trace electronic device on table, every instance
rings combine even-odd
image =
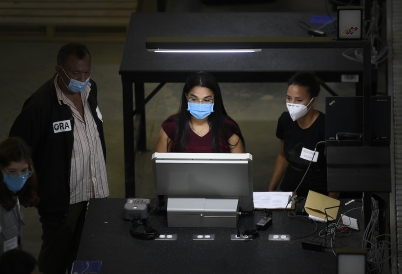
[[[364,111],[363,106],[363,96],[346,97],[338,96],[336,97],[326,97],[325,134],[325,139],[329,145],[347,145],[354,146],[362,144],[363,126],[363,115]],[[391,96],[374,96],[370,98],[370,122],[371,128],[370,132],[372,144],[376,146],[389,146],[391,137]]]
[[[138,198],[128,198],[124,206],[123,217],[123,219],[127,220],[142,219],[146,219],[148,216],[148,211],[151,201],[150,199]]]
[[[153,153],[152,158],[156,193],[157,199],[167,202],[168,227],[236,227],[239,211],[250,211],[254,210],[253,201],[252,155],[248,153]]]
[[[365,109],[363,103],[363,97],[359,96],[352,97],[326,97],[326,120],[325,126],[327,166],[327,179],[328,191],[341,192],[391,192],[391,158],[390,154],[391,126],[391,96],[374,96],[370,97],[370,105],[369,109]],[[363,132],[369,130],[370,136],[370,146],[363,145]],[[369,115],[369,126],[364,124],[364,115]]]

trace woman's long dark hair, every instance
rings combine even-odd
[[[229,148],[238,144],[229,144],[228,140],[227,131],[237,134],[245,147],[245,143],[239,127],[235,121],[228,116],[224,107],[220,88],[218,83],[212,75],[206,72],[201,71],[193,74],[188,77],[184,86],[181,98],[181,106],[174,122],[176,122],[178,126],[176,128],[175,138],[172,142],[172,144],[168,144],[168,151],[172,150],[172,152],[183,152],[188,139],[189,138],[191,129],[189,123],[191,116],[190,112],[187,110],[188,106],[187,96],[191,89],[195,87],[204,87],[210,89],[214,95],[214,110],[208,117],[208,121],[212,135],[212,146],[213,152],[219,152],[219,145],[220,139],[224,140]],[[232,123],[224,123],[228,120],[232,121]],[[237,125],[237,127],[232,126],[231,124]]]
[[[25,184],[22,189],[15,194],[7,188],[6,184],[3,181],[3,174],[0,168],[0,202],[5,209],[10,210],[16,205],[15,195],[17,195],[21,204],[25,206],[34,206],[40,201],[36,194],[36,187],[37,185],[36,178],[31,157],[31,153],[29,148],[23,140],[17,137],[13,137],[7,139],[0,143],[0,165],[3,169],[9,166],[13,162],[19,162],[23,160],[27,163],[29,168],[33,173],[27,180]]]

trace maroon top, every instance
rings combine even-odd
[[[196,134],[190,129],[190,137],[187,143],[184,148],[184,152],[190,152],[192,153],[196,152],[203,153],[208,153],[213,152],[212,143],[212,132],[211,130],[205,135],[201,137]],[[176,145],[175,138],[177,124],[174,120],[178,119],[178,114],[176,114],[171,116],[166,120],[162,123],[162,127],[165,132],[170,139],[173,140],[173,147]],[[219,141],[219,152],[224,153],[230,153],[230,149],[225,141],[221,138]],[[238,125],[230,119],[226,119],[225,123],[231,127],[238,128]],[[235,133],[227,130],[225,135],[229,138]]]

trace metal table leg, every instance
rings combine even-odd
[[[128,199],[128,197],[135,197],[135,158],[134,135],[133,110],[133,83],[122,76],[123,96],[123,113],[124,147],[125,176],[125,195]]]

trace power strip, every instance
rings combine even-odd
[[[273,241],[289,241],[290,239],[290,235],[284,234],[270,234],[269,233],[268,240]]]
[[[231,240],[242,241],[249,241],[253,239],[254,238],[247,236],[249,235],[242,235],[238,236],[237,234],[231,234]]]
[[[160,234],[159,236],[154,239],[154,240],[169,241],[173,241],[177,240],[177,234]]]
[[[193,240],[213,240],[215,239],[215,235],[213,234],[194,234],[193,236]]]

